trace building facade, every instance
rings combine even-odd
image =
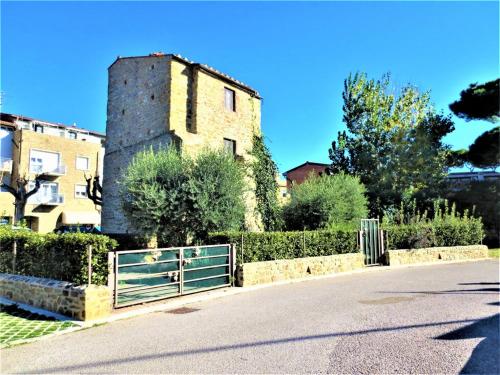
[[[452,172],[447,175],[447,181],[452,190],[457,191],[466,188],[473,182],[500,182],[500,173],[493,171],[478,171],[476,172]]]
[[[329,164],[310,162],[308,161],[283,173],[283,175],[285,178],[288,191],[291,189],[294,184],[300,184],[306,180],[310,175],[318,176],[326,171],[329,166]]]
[[[119,192],[119,181],[135,154],[147,148],[157,149],[175,144],[185,153],[195,155],[204,148],[225,148],[231,151],[238,160],[248,161],[252,157],[248,154],[252,150],[253,134],[260,134],[260,113],[261,99],[257,91],[242,83],[208,66],[190,61],[177,55],[156,53],[146,56],[119,58],[108,68],[107,138],[104,165],[103,196],[103,231],[107,233],[136,233],[134,226],[128,222],[122,210],[122,204]],[[247,208],[246,224],[251,229],[256,229],[259,223],[254,214],[255,200],[253,193],[249,191],[246,196]]]
[[[87,197],[85,176],[102,175],[103,159],[104,154],[103,143],[105,138],[103,134],[75,127],[35,119],[24,116],[2,113],[0,123],[0,162],[2,181],[10,186],[15,187],[19,176],[29,180],[28,190],[33,189],[36,176],[43,174],[44,178],[39,191],[28,199],[25,211],[26,224],[34,231],[49,232],[63,225],[100,225],[100,209]],[[3,223],[13,222],[14,214],[14,196],[3,188],[0,193],[0,216]]]

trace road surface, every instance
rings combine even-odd
[[[497,260],[379,270],[271,287],[188,305],[191,309],[182,314],[157,312],[3,350],[1,354],[1,373],[308,373],[499,373],[499,264]]]

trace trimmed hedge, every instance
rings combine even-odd
[[[67,281],[79,285],[87,283],[87,246],[92,244],[92,284],[103,285],[107,284],[108,268],[107,252],[114,250],[117,245],[116,241],[105,236],[101,235],[81,233],[53,234],[42,234],[23,229],[14,230],[4,225],[0,230],[0,272],[12,273],[13,241],[17,240],[16,274],[48,278]]]
[[[382,226],[386,234],[387,249],[391,250],[402,249],[411,249],[448,246],[461,246],[481,244],[484,237],[484,232],[481,220],[472,218],[467,220],[441,221],[429,222],[406,225],[402,225]]]
[[[214,244],[221,243],[228,243],[235,244],[237,248],[236,251],[237,259],[238,263],[265,261],[281,259],[288,259],[315,256],[333,255],[358,252],[357,239],[357,235],[356,231],[350,230],[337,230],[333,231],[315,231],[293,232],[222,232],[209,234],[209,243]],[[243,247],[243,260],[240,252]]]

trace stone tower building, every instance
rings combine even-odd
[[[136,233],[134,226],[128,222],[121,208],[119,192],[119,180],[136,153],[150,147],[156,148],[174,143],[181,145],[182,152],[193,155],[205,147],[216,148],[224,147],[234,153],[236,158],[245,161],[249,160],[253,135],[260,134],[260,97],[257,91],[242,83],[208,66],[190,61],[178,55],[157,53],[146,56],[119,58],[108,68],[108,102],[107,106],[106,147],[104,162],[102,225],[104,233]],[[255,198],[252,193],[247,193],[247,227],[256,229],[257,225],[254,212]]]

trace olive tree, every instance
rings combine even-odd
[[[209,231],[238,230],[244,221],[244,210],[243,194],[244,187],[243,172],[232,156],[223,151],[205,150],[194,159],[182,154],[171,146],[155,151],[151,149],[138,153],[128,167],[121,183],[121,194],[124,210],[129,220],[146,236],[157,236],[160,243],[176,246],[204,240]]]

